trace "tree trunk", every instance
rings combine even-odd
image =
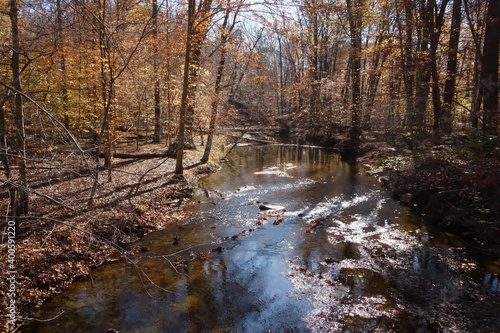
[[[474,23],[471,17],[471,11],[469,8],[469,1],[465,0],[463,4],[464,13],[467,20],[472,39],[475,49],[475,56],[473,62],[473,80],[474,84],[471,96],[471,114],[470,112],[471,127],[477,129],[479,126],[479,121],[481,113],[481,106],[483,98],[483,87],[480,81],[482,72],[482,36],[479,32],[484,24],[479,18],[474,25]],[[483,6],[482,1],[477,1],[475,11],[477,13],[483,12],[482,8]]]
[[[430,62],[432,82],[432,99],[434,116],[433,131],[433,139],[435,143],[440,143],[442,132],[441,126],[442,118],[442,110],[440,89],[439,82],[439,75],[437,59],[437,49],[439,45],[439,39],[441,34],[445,11],[449,0],[442,0],[438,13],[438,8],[435,0],[430,0],[428,4],[430,9],[427,18],[427,33],[429,34],[430,46]]]
[[[477,129],[479,126],[479,119],[481,110],[481,106],[483,97],[483,88],[479,80],[480,76],[480,57],[476,56],[474,67],[474,81],[475,83],[473,89],[472,99],[471,122],[471,127]]]
[[[8,157],[8,150],[9,150],[6,137],[7,137],[6,126],[5,113],[3,100],[1,105],[0,103],[0,156],[4,169],[5,179],[11,179],[11,170]]]
[[[112,182],[112,149],[111,126],[112,122],[111,107],[111,103],[113,96],[113,76],[110,58],[110,52],[109,37],[107,32],[105,23],[107,18],[106,15],[106,0],[102,0],[102,4],[99,23],[100,30],[99,35],[101,62],[100,63],[101,74],[102,104],[104,113],[100,136],[101,140],[99,145],[104,141],[104,146],[105,158],[104,165],[108,171],[108,182]]]
[[[418,145],[422,137],[424,129],[424,120],[429,96],[431,76],[432,71],[430,57],[429,46],[430,42],[429,37],[428,26],[424,23],[428,20],[425,18],[432,14],[432,9],[430,9],[425,0],[420,0],[420,12],[423,17],[423,21],[417,29],[417,36],[420,48],[418,55],[418,62],[416,68],[416,79],[415,108],[415,112],[412,131],[414,134],[414,144]]]
[[[405,36],[404,40],[402,35],[400,38],[401,48],[401,64],[403,79],[405,86],[406,106],[405,119],[404,124],[412,134],[415,123],[415,98],[414,94],[415,78],[415,59],[413,53],[413,10],[412,1],[406,0],[404,3],[406,20],[405,29]],[[400,33],[402,33],[402,26],[400,20],[398,20]]]
[[[351,0],[346,0],[348,12],[348,16],[351,38],[350,62],[351,66],[351,98],[352,102],[351,111],[351,120],[350,139],[351,148],[355,150],[358,148],[361,132],[361,122],[362,118],[361,101],[361,60],[362,38],[361,30],[362,20],[362,0],[354,0],[354,5]]]
[[[499,78],[498,73],[499,69],[500,15],[500,0],[490,0],[487,12],[487,18],[483,49],[483,59],[481,80],[483,87],[483,108],[484,112],[483,119],[483,126],[482,128],[485,133],[496,133],[498,124],[499,112],[499,105],[498,101],[499,95]]]
[[[229,33],[235,25],[237,13],[234,16],[234,20],[231,28],[227,32],[227,26],[229,18],[230,11],[229,4],[230,0],[227,0],[228,7],[226,9],[226,13],[221,29],[221,46],[220,44],[221,52],[219,62],[217,70],[215,85],[215,95],[212,104],[208,133],[207,137],[207,141],[201,163],[207,163],[211,152],[216,121],[218,110],[217,112],[220,92],[221,88],[222,76],[224,69],[226,58],[227,51],[226,49],[226,45],[229,35]]]
[[[199,4],[198,9],[195,13],[192,29],[193,29],[193,36],[191,50],[189,72],[189,86],[187,98],[188,102],[186,106],[186,133],[185,142],[188,146],[184,148],[197,149],[194,143],[195,129],[195,103],[197,87],[197,83],[200,71],[202,48],[203,41],[205,41],[211,19],[210,14],[212,0],[201,0]]]
[[[366,98],[366,106],[363,124],[365,125],[362,126],[371,127],[371,114],[373,111],[372,109],[374,105],[375,98],[377,94],[378,87],[382,73],[382,67],[386,60],[389,54],[389,51],[385,49],[381,50],[376,50],[374,55],[371,60],[371,71],[368,75],[368,82]],[[382,36],[383,32],[380,32],[381,35],[376,39],[375,45],[377,47],[381,47],[386,39]]]
[[[98,180],[100,169],[99,158],[101,149],[104,147],[104,151],[105,161],[104,165],[108,170],[108,182],[112,182],[112,167],[111,126],[111,104],[114,92],[114,79],[110,60],[109,37],[106,28],[106,0],[102,0],[98,2],[100,7],[98,22],[99,26],[100,67],[101,94],[103,113],[103,118],[99,135],[97,142],[96,163],[96,167],[94,173],[94,180],[88,204],[89,207],[93,207],[93,201],[97,190]]]
[[[312,22],[312,26],[310,27],[313,38],[312,53],[310,56],[310,61],[311,63],[309,67],[310,71],[311,88],[310,103],[310,111],[309,128],[315,132],[319,124],[318,116],[320,109],[320,105],[321,85],[320,81],[319,58],[319,35],[318,18],[314,8],[311,8],[310,13]]]
[[[155,78],[154,89],[154,111],[155,123],[153,139],[153,143],[160,143],[162,139],[161,101],[160,86],[160,82],[158,73],[159,69],[159,51],[158,24],[158,5],[157,0],[153,0],[152,8],[153,24],[154,50],[153,69]]]
[[[183,87],[180,109],[179,122],[179,127],[176,145],[177,152],[176,165],[174,173],[179,176],[183,176],[184,167],[183,166],[183,160],[185,139],[186,117],[186,111],[188,102],[188,97],[190,77],[191,52],[194,34],[193,28],[196,0],[189,0],[188,5],[188,24],[186,44],[184,64]]]
[[[201,45],[205,39],[211,19],[210,12],[212,0],[201,0],[197,11],[196,8],[196,0],[189,0],[188,5],[188,23],[184,67],[183,90],[181,100],[179,126],[179,130],[176,144],[177,156],[175,174],[183,176],[183,156],[186,143],[191,144],[193,139],[193,129],[195,96],[201,56]]]
[[[455,86],[457,70],[457,58],[462,17],[462,0],[453,0],[452,19],[450,37],[448,49],[447,72],[443,96],[442,113],[442,128],[445,134],[451,134],[453,130],[453,115],[452,110],[455,91]]]
[[[70,118],[70,114],[68,110],[68,103],[69,99],[68,92],[68,83],[66,65],[66,57],[64,47],[63,25],[62,21],[63,21],[61,4],[61,0],[56,0],[57,15],[56,19],[58,32],[57,33],[56,48],[60,52],[59,61],[59,68],[62,74],[62,105],[64,117],[64,124],[67,129],[69,129],[71,124]]]
[[[27,191],[28,185],[27,179],[26,156],[26,140],[24,118],[23,99],[21,93],[15,93],[15,115],[14,119],[15,133],[14,147],[16,151],[17,158],[16,158],[19,168],[19,179],[16,188],[11,189],[11,216],[18,217],[28,213],[29,203],[29,196]],[[12,53],[11,66],[13,78],[13,88],[18,91],[22,92],[20,65],[20,36],[18,22],[19,12],[17,0],[10,0],[10,13],[12,41]]]

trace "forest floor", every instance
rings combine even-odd
[[[36,166],[38,173],[29,180],[34,192],[30,197],[30,214],[22,218],[15,236],[15,296],[9,295],[10,282],[7,278],[10,270],[7,258],[7,225],[4,220],[2,227],[3,233],[0,248],[1,258],[6,258],[0,262],[1,279],[0,284],[1,315],[0,320],[0,332],[16,331],[31,318],[44,302],[67,288],[77,279],[87,277],[92,269],[105,263],[127,258],[144,249],[133,246],[133,242],[151,231],[162,229],[165,225],[184,221],[189,215],[182,207],[192,195],[194,185],[199,178],[215,170],[218,166],[212,163],[198,164],[204,151],[202,146],[200,150],[187,150],[184,157],[184,181],[174,177],[175,159],[166,157],[118,159],[113,162],[112,181],[108,182],[107,170],[102,169],[92,208],[87,205],[93,183],[88,164],[76,159],[68,163],[67,157],[62,160],[53,159],[46,165],[38,162]],[[119,151],[134,154],[163,154],[166,149],[163,144],[155,145],[150,144],[141,147],[139,151]],[[16,325],[8,325],[7,307],[9,299],[16,299]],[[7,212],[9,200],[6,195],[0,197],[0,210]]]
[[[193,186],[200,177],[216,170],[217,164],[200,165],[201,149],[187,151],[185,155],[185,182],[174,178],[175,159],[165,157],[120,159],[114,162],[111,182],[107,182],[107,172],[103,169],[92,208],[88,208],[88,199],[93,180],[89,175],[88,165],[79,161],[50,161],[55,167],[39,165],[39,172],[31,184],[35,192],[31,197],[31,214],[21,221],[15,244],[17,327],[28,321],[45,301],[69,287],[74,280],[89,276],[91,269],[108,262],[129,258],[138,252],[148,249],[133,246],[134,241],[151,231],[162,229],[165,225],[184,221],[189,215],[182,209],[193,192]],[[382,133],[364,133],[358,163],[362,164],[403,203],[414,207],[436,224],[460,235],[486,252],[500,253],[500,202],[500,161],[497,142],[491,148],[491,142],[465,141],[449,145],[410,150],[405,147],[403,138]],[[8,304],[8,262],[3,259],[0,263],[2,275],[0,282],[0,296],[3,315]],[[156,154],[165,150],[165,145],[144,145],[139,152],[121,151],[127,153]],[[2,258],[6,258],[7,248],[6,234],[7,226],[4,222],[1,248]],[[8,316],[2,315],[0,319],[0,331],[8,331]],[[0,208],[7,212],[9,199],[3,195],[0,199]],[[218,155],[213,160],[218,161],[222,155],[223,140],[218,143]],[[337,141],[337,146],[342,144],[345,138]]]

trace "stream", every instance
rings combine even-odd
[[[138,244],[149,249],[133,256],[133,262],[118,261],[93,270],[90,279],[75,282],[69,289],[42,307],[35,317],[47,322],[33,322],[22,332],[105,332],[112,327],[121,332],[425,332],[500,332],[500,261],[480,254],[457,237],[426,224],[418,214],[395,201],[363,168],[342,162],[338,155],[318,148],[300,146],[269,145],[235,148],[221,171],[201,179],[189,209],[193,216],[182,225],[172,226],[145,236]]]

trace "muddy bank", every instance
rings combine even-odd
[[[57,199],[65,205],[50,204],[40,196],[32,198],[30,215],[23,217],[15,238],[15,298],[8,297],[9,287],[8,274],[10,270],[6,259],[0,262],[2,277],[0,281],[0,295],[2,310],[0,321],[0,332],[15,331],[30,319],[45,301],[69,287],[75,280],[91,276],[91,270],[103,264],[121,259],[129,260],[135,253],[149,250],[143,247],[134,247],[132,243],[152,231],[162,229],[165,225],[182,222],[190,215],[182,209],[193,192],[193,186],[200,177],[215,170],[217,166],[213,164],[199,165],[203,151],[187,151],[185,157],[185,181],[174,179],[175,159],[161,158],[117,160],[114,165],[112,182],[107,182],[107,173],[103,171],[92,210],[87,207],[88,194],[93,180],[81,173],[73,177],[66,177],[63,170],[56,170],[50,179],[41,179],[37,191]],[[10,298],[15,299],[15,325],[8,325],[7,307]],[[4,234],[0,250],[1,258],[7,258],[8,245]],[[141,149],[149,153],[165,149],[160,145],[149,145]],[[8,198],[1,198],[0,205],[7,212]],[[2,230],[7,231],[6,220],[2,224]]]

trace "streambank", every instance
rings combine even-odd
[[[350,147],[348,128],[340,129],[328,138],[313,133],[298,131],[290,132],[289,137],[292,142],[306,142],[327,147],[340,153],[345,152],[346,158],[352,162],[364,165],[379,182],[391,192],[394,198],[416,210],[425,217],[427,221],[461,237],[469,245],[487,253],[500,255],[500,201],[500,138],[496,136],[489,136],[477,131],[469,131],[442,138],[442,145],[435,145],[429,140],[422,140],[417,148],[410,149],[412,144],[407,133],[389,130],[385,131],[363,131],[357,148]]]
[[[121,259],[129,260],[135,253],[149,250],[144,247],[134,247],[133,243],[148,233],[185,220],[190,214],[183,209],[193,192],[193,186],[199,178],[218,168],[215,164],[199,164],[203,151],[192,150],[185,153],[185,180],[177,181],[173,175],[176,159],[167,158],[133,159],[122,160],[114,165],[112,182],[106,182],[107,176],[104,171],[94,202],[93,208],[88,208],[86,198],[93,179],[83,176],[52,179],[36,190],[61,200],[74,209],[70,211],[62,206],[50,205],[36,197],[31,202],[32,213],[21,220],[15,239],[15,293],[8,296],[11,291],[7,275],[10,270],[6,259],[0,262],[2,277],[0,281],[0,298],[2,302],[2,314],[7,314],[10,298],[15,302],[14,316],[0,316],[0,332],[17,332],[22,325],[32,320],[34,314],[44,302],[66,289],[76,280],[89,277],[93,268]],[[4,240],[0,246],[1,258],[7,258],[8,242]],[[163,145],[150,145],[142,149],[151,152],[165,150]],[[8,198],[3,198],[0,205],[7,210]]]
[[[425,217],[427,221],[461,237],[468,245],[490,254],[500,254],[500,211],[498,211],[500,194],[500,159],[498,138],[491,138],[471,136],[457,136],[447,144],[423,147],[412,150],[405,148],[403,138],[397,139],[385,133],[374,133],[365,135],[361,148],[362,154],[357,161],[368,167],[371,174],[375,177],[402,203],[412,207]]]

